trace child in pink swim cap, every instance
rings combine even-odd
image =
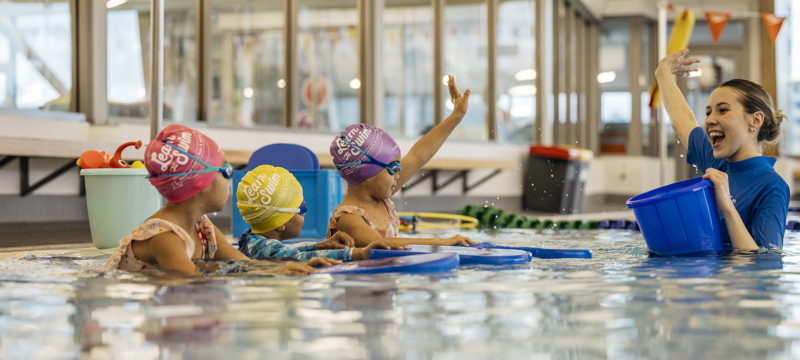
[[[200,273],[192,259],[221,259],[250,260],[230,245],[217,227],[213,225],[205,214],[222,210],[229,196],[229,182],[232,172],[231,164],[224,163],[224,153],[216,142],[198,131],[181,125],[171,125],[164,128],[146,148],[144,163],[150,174],[150,182],[167,201],[166,205],[150,217],[130,234],[120,241],[120,245],[102,268],[108,270],[117,269],[135,271],[149,269],[176,270],[193,276]],[[258,272],[304,275],[316,271],[309,266],[295,263],[289,263],[276,270],[263,270]],[[309,265],[325,265],[339,262],[328,259],[310,259]]]
[[[454,78],[449,76],[448,87],[455,106],[452,114],[423,137],[414,145],[406,156],[401,159],[401,151],[395,141],[384,131],[371,125],[359,124],[350,126],[337,136],[331,145],[330,150],[334,164],[340,175],[348,184],[348,190],[343,200],[334,212],[329,222],[327,237],[331,236],[338,231],[342,231],[353,237],[356,247],[364,247],[375,241],[387,238],[403,244],[437,245],[442,246],[475,244],[471,239],[458,235],[444,239],[397,238],[400,222],[394,204],[390,198],[394,194],[420,169],[433,157],[465,115],[468,107],[469,89],[462,95],[456,86]]]

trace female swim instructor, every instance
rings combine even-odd
[[[689,67],[700,60],[683,58],[688,52],[688,48],[662,58],[656,71],[656,78],[674,129],[678,137],[688,148],[687,162],[705,170],[704,179],[709,179],[713,183],[718,207],[723,217],[720,221],[724,246],[744,250],[753,250],[761,247],[769,249],[782,249],[789,199],[789,189],[787,183],[773,170],[776,159],[759,155],[762,141],[774,142],[780,135],[780,123],[786,116],[774,111],[771,97],[760,85],[741,79],[730,80],[719,85],[710,95],[704,127],[700,127],[672,76],[686,76],[697,68]]]

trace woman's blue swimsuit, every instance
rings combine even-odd
[[[687,159],[687,163],[694,165],[703,173],[709,168],[713,168],[728,174],[729,187],[733,203],[747,229],[759,247],[770,249],[782,249],[787,217],[790,194],[788,185],[774,169],[775,158],[760,156],[736,162],[731,162],[714,158],[711,144],[703,128],[698,127],[690,132]],[[731,249],[730,237],[723,217],[720,212],[720,221],[723,243],[726,249]]]

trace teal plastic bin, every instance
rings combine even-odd
[[[119,241],[130,233],[146,219],[161,208],[162,197],[147,179],[148,173],[146,169],[122,168],[124,169],[82,169],[80,175],[85,177],[87,205],[93,244],[99,249],[119,247]]]
[[[307,204],[308,210],[305,216],[304,226],[301,233],[302,238],[325,238],[329,219],[334,210],[344,198],[342,180],[336,170],[290,170],[302,187],[304,200]],[[239,239],[242,233],[250,228],[241,215],[236,204],[237,200],[234,198],[232,202],[232,231],[234,239]],[[233,191],[234,197],[240,182],[247,172],[246,170],[238,170],[233,172]]]

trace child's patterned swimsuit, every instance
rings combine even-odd
[[[138,241],[147,240],[161,233],[171,231],[177,234],[183,241],[186,248],[186,254],[191,259],[194,253],[195,247],[195,242],[184,229],[166,220],[154,218],[147,220],[127,236],[120,241],[120,245],[107,261],[101,269],[108,270],[116,269],[134,271],[148,269],[159,269],[158,265],[144,262],[135,257],[130,245],[134,241]],[[202,245],[204,249],[201,259],[213,259],[217,248],[216,236],[214,226],[205,214],[196,225],[196,230],[200,236]]]
[[[385,199],[383,200],[389,219],[389,223],[385,229],[381,229],[373,224],[364,210],[355,206],[342,206],[334,210],[334,211],[329,221],[329,225],[326,236],[330,238],[336,230],[338,221],[343,215],[350,214],[361,216],[369,227],[370,226],[378,235],[384,238],[392,238],[397,237],[400,225],[400,219],[395,209],[395,205],[391,199]]]

